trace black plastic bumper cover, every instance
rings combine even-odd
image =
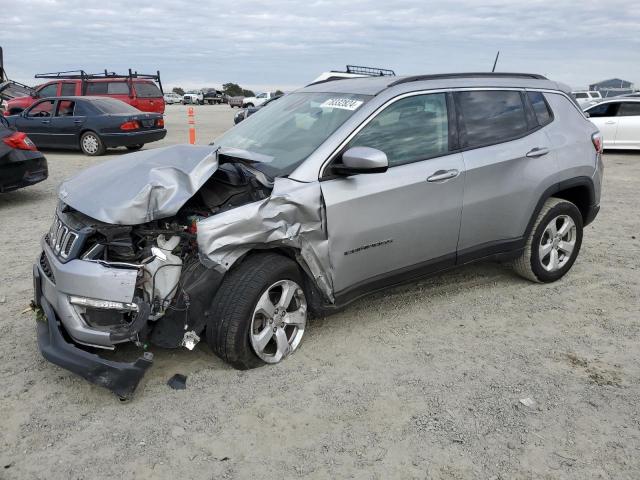
[[[94,384],[107,388],[122,399],[129,399],[133,396],[135,389],[147,370],[152,365],[153,353],[147,352],[133,363],[117,362],[106,360],[96,355],[81,349],[70,343],[63,336],[58,321],[52,308],[44,297],[40,297],[39,304],[43,310],[46,321],[37,321],[37,328],[39,349],[45,359],[84,378]]]

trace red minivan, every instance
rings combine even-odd
[[[22,111],[41,98],[60,96],[105,96],[118,99],[127,103],[144,112],[164,113],[165,107],[163,95],[159,84],[159,74],[157,78],[158,84],[151,78],[141,78],[135,74],[128,76],[117,76],[113,74],[101,75],[78,75],[79,78],[64,78],[63,74],[68,74],[72,72],[61,72],[57,74],[50,74],[36,75],[36,78],[52,78],[47,75],[60,75],[60,77],[35,87],[33,95],[14,98],[6,102],[5,115],[14,115]]]

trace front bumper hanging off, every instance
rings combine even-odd
[[[42,309],[43,318],[37,322],[37,329],[39,349],[45,359],[80,376],[90,382],[108,389],[122,399],[130,399],[146,371],[153,364],[153,354],[147,351],[133,363],[111,361],[82,349],[66,340],[61,329],[62,328],[51,305],[41,293],[40,276],[38,269],[34,267],[34,289],[36,306]]]

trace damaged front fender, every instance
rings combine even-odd
[[[324,222],[324,206],[319,183],[303,183],[285,178],[276,178],[270,197],[260,201],[247,204],[202,220],[197,225],[197,239],[202,263],[221,272],[229,270],[237,260],[249,251],[258,248],[292,247],[297,250],[313,277],[318,288],[329,300],[333,302],[333,283],[328,251],[328,240]]]

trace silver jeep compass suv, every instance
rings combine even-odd
[[[310,316],[326,314],[369,292],[481,259],[509,260],[517,273],[535,282],[554,282],[566,274],[578,257],[584,228],[598,213],[602,174],[601,137],[571,97],[569,88],[537,75],[484,73],[347,79],[315,83],[283,97],[225,133],[210,146],[177,146],[138,152],[89,168],[61,185],[57,211],[33,271],[40,349],[47,359],[115,392],[119,397],[129,397],[152,360],[151,346],[192,348],[203,337],[217,355],[241,370],[282,361],[299,347]],[[135,363],[114,362],[95,353],[132,341],[145,352]]]

